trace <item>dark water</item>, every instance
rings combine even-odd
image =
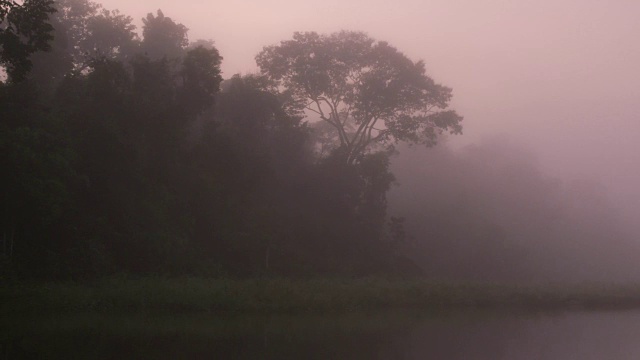
[[[286,316],[217,316],[212,315],[184,316],[71,316],[0,321],[0,359],[466,359],[565,359],[640,359],[640,311],[543,313],[450,311],[434,313],[396,312],[340,315]]]

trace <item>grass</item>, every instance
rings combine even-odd
[[[66,283],[24,284],[0,287],[0,314],[38,314],[88,312],[107,313],[126,312],[173,313],[219,312],[234,313],[311,313],[344,312],[384,309],[482,308],[568,309],[575,308],[640,308],[640,286],[593,285],[576,287],[556,286],[534,287],[435,283],[417,280],[367,279],[294,279],[271,278],[242,280],[222,278],[218,279],[194,278],[110,278],[91,283]]]

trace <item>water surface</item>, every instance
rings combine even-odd
[[[2,321],[0,359],[115,359],[382,359],[512,359],[516,360],[535,359],[640,359],[640,311],[580,312],[513,312],[443,311],[424,313],[397,311],[380,313],[322,314],[302,316],[251,316],[189,315],[163,316],[145,315],[123,316],[73,315]]]

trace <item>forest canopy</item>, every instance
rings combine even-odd
[[[93,278],[121,273],[134,274],[221,276],[349,276],[396,275],[462,281],[538,281],[640,278],[633,266],[639,250],[597,184],[581,181],[566,184],[545,176],[522,148],[496,140],[457,150],[447,147],[448,137],[462,132],[462,117],[450,108],[452,89],[435,81],[425,70],[425,62],[412,60],[392,45],[355,30],[332,33],[300,32],[274,45],[267,45],[255,56],[259,73],[222,77],[223,56],[212,39],[190,39],[188,27],[158,9],[144,17],[138,30],[133,18],[89,0],[26,0],[22,3],[0,0],[0,64],[3,74],[0,92],[0,279],[68,279]]]
[[[139,32],[132,18],[89,0],[29,1],[20,4],[2,1],[2,64],[8,77],[0,86],[0,186],[2,253],[2,275],[50,278],[90,277],[122,272],[139,273],[233,275],[277,274],[290,275],[335,274],[418,273],[417,267],[406,264],[402,256],[402,220],[387,214],[386,194],[395,179],[389,168],[391,143],[404,140],[432,145],[441,131],[461,132],[460,116],[447,108],[452,92],[426,75],[423,62],[414,62],[385,42],[376,41],[357,31],[332,34],[296,33],[293,40],[267,48],[256,57],[263,73],[222,79],[220,68],[223,58],[211,40],[189,41],[187,28],[159,10],[146,16]],[[324,139],[308,116],[313,102],[321,114],[326,104],[331,109],[320,117],[334,128]],[[330,145],[321,154],[316,150],[319,142]]]

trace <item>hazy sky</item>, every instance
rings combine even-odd
[[[473,142],[485,136],[504,134],[524,143],[536,152],[545,171],[563,177],[592,177],[607,185],[615,199],[640,209],[640,191],[635,190],[640,182],[640,105],[640,0],[557,0],[551,1],[509,0],[384,0],[238,0],[225,2],[206,0],[103,0],[105,8],[116,8],[133,17],[138,25],[145,14],[159,10],[190,28],[190,39],[213,39],[224,58],[223,76],[256,71],[254,57],[263,47],[290,38],[294,31],[332,32],[343,29],[365,31],[374,38],[387,41],[413,59],[425,59],[429,74],[436,80],[454,89],[454,106],[464,117],[465,135],[454,142],[461,144]]]

